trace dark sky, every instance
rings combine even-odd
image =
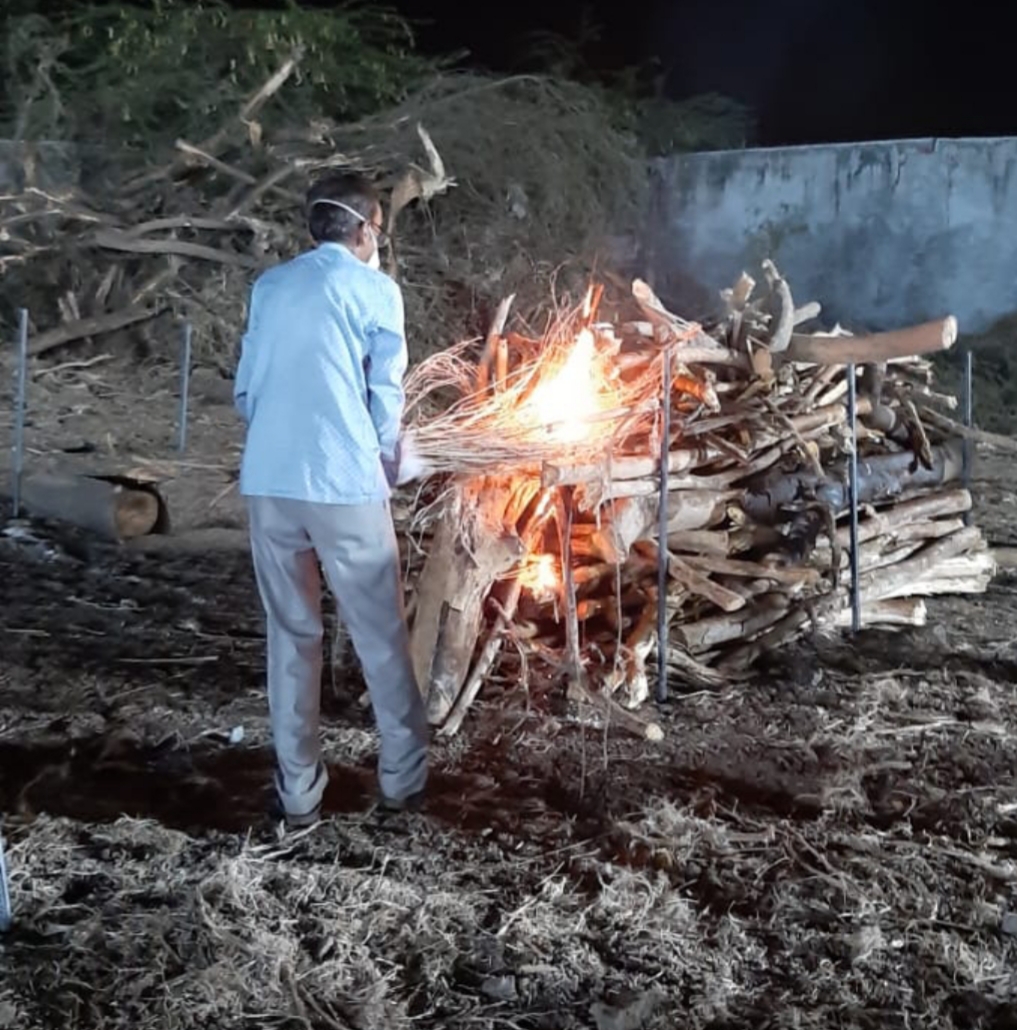
[[[1017,44],[1014,15],[1000,15],[986,2],[889,0],[632,0],[625,3],[603,0],[585,5],[605,29],[595,60],[608,68],[657,56],[670,70],[666,91],[677,99],[705,90],[725,93],[750,105],[756,113],[759,145],[925,136],[1017,135]],[[418,29],[418,40],[429,51],[469,48],[477,62],[497,69],[513,70],[521,53],[520,41],[528,31],[545,28],[576,36],[584,4],[570,0],[487,0],[393,0],[393,6],[411,18],[426,18],[432,23]],[[1000,11],[1016,8],[1011,0],[998,0]]]

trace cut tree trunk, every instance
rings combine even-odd
[[[95,477],[52,474],[40,474],[24,478],[22,485],[22,498],[27,511],[37,517],[64,521],[116,541],[128,540],[161,531],[167,521],[164,501],[152,484],[128,484]]]

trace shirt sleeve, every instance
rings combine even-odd
[[[405,332],[404,304],[401,293],[397,285],[389,280],[388,286],[380,296],[374,325],[369,335],[366,369],[370,415],[376,431],[382,456],[390,462],[396,459],[405,400],[403,380],[408,364],[408,353]]]
[[[248,394],[252,377],[251,372],[254,361],[253,351],[254,345],[254,338],[258,317],[259,282],[255,281],[251,291],[246,331],[241,339],[241,353],[235,377],[233,394],[235,409],[244,422],[249,422],[250,407]]]

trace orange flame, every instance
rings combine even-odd
[[[560,368],[540,382],[520,408],[519,415],[526,422],[547,427],[550,435],[556,440],[566,443],[578,443],[590,434],[589,419],[607,408],[603,377],[599,374],[594,334],[588,329],[583,328]]]
[[[524,589],[536,597],[540,598],[555,594],[559,587],[559,578],[556,561],[552,555],[547,554],[529,555],[519,570],[518,575]]]

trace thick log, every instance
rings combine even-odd
[[[152,484],[131,484],[87,476],[40,474],[26,477],[22,483],[22,498],[27,511],[37,517],[64,521],[112,540],[121,541],[137,538],[158,531],[165,514],[165,503]]]
[[[427,702],[429,722],[439,725],[445,721],[460,693],[472,661],[482,623],[484,601],[493,584],[502,577],[521,559],[524,550],[518,537],[501,529],[501,513],[497,508],[507,502],[511,493],[506,480],[486,477],[459,489],[445,517],[440,520],[418,583],[416,607],[411,634],[411,649],[417,682]]]
[[[849,363],[866,364],[938,352],[948,349],[956,342],[958,327],[954,315],[946,318],[911,327],[864,336],[832,336],[793,334],[786,355],[788,360],[825,365],[840,365]]]
[[[503,643],[505,633],[514,618],[521,594],[521,581],[517,578],[510,586],[509,593],[465,686],[456,700],[440,731],[443,736],[454,736],[461,727],[467,711],[479,692],[486,676],[493,666]]]
[[[817,502],[838,513],[847,507],[849,496],[847,462],[843,461],[821,477],[811,470],[788,473],[770,474],[745,487],[742,504],[747,514],[757,522],[772,523],[780,518],[782,512],[808,502]],[[899,497],[905,490],[935,487],[960,478],[962,470],[962,449],[959,441],[954,440],[932,449],[932,468],[916,467],[914,455],[906,452],[862,458],[858,464],[859,486],[859,504],[888,502]]]

